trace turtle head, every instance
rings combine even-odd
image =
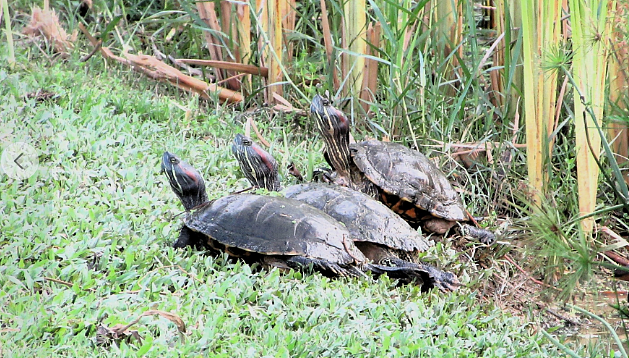
[[[183,161],[177,156],[169,152],[164,152],[161,165],[162,170],[168,178],[171,187],[173,191],[180,199],[186,210],[190,210],[199,205],[206,203],[208,200],[204,181],[200,173],[193,167],[189,164]]]
[[[232,152],[238,162],[241,169],[245,176],[253,186],[266,189],[270,191],[277,191],[281,190],[278,172],[278,166],[276,160],[266,151],[248,137],[241,134],[237,134],[232,145]]]
[[[325,141],[327,155],[330,163],[338,173],[340,177],[349,178],[350,159],[349,138],[349,132],[350,128],[349,121],[344,113],[332,106],[330,100],[320,95],[316,95],[311,102],[310,110],[315,120],[318,129]]]

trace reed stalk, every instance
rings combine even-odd
[[[221,30],[216,11],[214,2],[208,1],[199,1],[195,3],[198,13],[199,18],[213,31],[204,30],[203,32],[209,53],[210,59],[214,61],[223,61],[223,57],[221,41],[215,34],[221,33]],[[227,78],[226,73],[220,69],[216,69],[214,73],[217,82],[221,82]]]
[[[361,103],[364,111],[368,112],[371,103],[376,102],[376,94],[378,82],[378,61],[368,57],[365,61],[363,83],[360,95]],[[366,50],[366,55],[371,56],[377,56],[376,49],[380,47],[381,26],[380,23],[370,24],[370,25],[367,31],[367,38],[370,46]]]
[[[609,47],[604,36],[609,36],[612,21],[608,21],[608,10],[615,11],[615,1],[602,0],[598,1],[570,0],[571,28],[572,32],[573,54],[572,76],[578,89],[574,91],[574,107],[577,159],[577,175],[579,198],[579,211],[582,216],[594,212],[598,185],[599,169],[596,163],[601,147],[601,137],[596,133],[595,128],[600,127],[604,112],[605,96],[605,84],[607,72],[607,61],[609,53]],[[594,220],[591,216],[581,221],[582,228],[585,233],[591,233],[593,228]],[[586,115],[586,104],[592,109],[593,115]],[[587,139],[589,133],[591,148],[588,148]]]
[[[442,0],[433,2],[435,14],[433,18],[434,24],[437,31],[439,52],[443,54],[443,58],[450,58],[448,65],[445,71],[450,74],[448,79],[454,79],[456,73],[459,78],[461,77],[461,70],[458,63],[459,59],[463,58],[463,47],[458,45],[462,42],[463,20],[463,16],[462,3],[458,0]],[[457,51],[457,56],[451,56],[452,51]]]
[[[629,45],[626,40],[628,23],[627,18],[627,14],[629,14],[629,4],[625,3],[618,3],[614,19],[614,27],[610,43],[611,49],[610,61],[608,61],[609,89],[609,104],[608,109],[612,115],[608,128],[609,136],[618,164],[626,166],[629,161],[629,128],[626,120],[621,120],[629,108]],[[625,182],[629,184],[629,176],[624,175]]]
[[[284,12],[283,8],[284,0],[256,0],[256,10],[258,27],[258,31],[267,34],[258,36],[259,40],[259,52],[261,55],[261,62],[263,66],[268,68],[268,75],[265,93],[265,102],[272,103],[276,94],[281,96],[283,92],[282,82],[283,76],[281,69],[283,56],[282,33],[282,20],[280,15]]]
[[[366,0],[347,0],[344,4],[343,35],[343,45],[349,52],[344,52],[342,57],[343,79],[347,79],[348,85],[344,87],[344,94],[353,98],[359,98],[361,93],[363,82],[363,73],[365,65],[365,60],[364,55],[367,47],[366,30]]]
[[[8,0],[0,0],[2,1],[0,9],[0,18],[2,18],[4,22],[7,41],[8,47],[8,62],[11,67],[13,67],[15,63],[15,57],[13,37],[11,26],[11,20],[9,12],[8,4]]]
[[[248,64],[251,60],[251,30],[250,7],[249,3],[237,3],[235,6],[237,43],[236,58],[236,62],[243,64]],[[251,75],[247,75],[242,78],[242,89],[245,94],[251,93],[252,91]]]
[[[506,118],[515,118],[517,109],[519,108],[518,104],[521,99],[521,92],[523,85],[522,67],[517,65],[521,63],[522,49],[522,40],[521,36],[522,20],[521,3],[518,1],[495,1],[495,7],[492,18],[493,22],[492,26],[495,30],[498,36],[503,35],[502,39],[493,55],[493,64],[496,69],[490,72],[491,89],[490,96],[493,105],[502,109],[505,114]]]
[[[296,21],[297,15],[297,5],[296,0],[283,0],[284,2],[282,9],[282,16],[281,14],[282,24],[283,38],[285,49],[285,57],[284,61],[287,63],[291,62],[293,58],[294,47],[294,43],[288,40],[289,36],[288,35],[295,30]]]
[[[532,0],[521,1],[521,13],[523,44],[523,97],[524,101],[523,112],[526,124],[527,164],[531,200],[534,205],[539,205],[546,189],[548,174],[544,167],[548,162],[551,150],[547,136],[552,132],[553,120],[556,111],[557,91],[557,71],[543,71],[541,66],[545,56],[559,48],[561,30],[562,2],[557,0],[539,2]]]

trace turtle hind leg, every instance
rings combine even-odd
[[[456,223],[455,221],[452,221],[441,218],[439,218],[432,216],[427,216],[422,218],[421,217],[423,227],[426,231],[431,232],[442,235],[448,232]]]
[[[336,263],[321,259],[310,258],[302,256],[292,256],[286,260],[286,263],[290,268],[302,270],[306,267],[311,266],[316,271],[320,272],[325,275],[331,277],[336,277],[340,276],[345,277],[366,277],[366,275],[363,271],[352,265],[342,266]]]
[[[478,241],[484,244],[489,245],[493,244],[496,240],[496,237],[494,233],[486,229],[479,228],[468,224],[461,224],[461,234],[469,236]]]
[[[414,281],[422,284],[422,291],[427,291],[434,287],[438,288],[442,291],[447,292],[456,290],[460,285],[458,278],[452,273],[443,271],[433,266],[421,263],[414,263],[403,260],[396,257],[390,257],[377,264],[367,264],[366,268],[376,275],[380,275],[386,273],[388,276],[406,281]]]

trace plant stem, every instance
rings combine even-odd
[[[14,44],[12,35],[11,22],[8,6],[8,0],[0,0],[2,3],[2,11],[4,15],[5,29],[7,40],[9,56],[8,57],[8,63],[12,69],[15,64],[15,59]]]

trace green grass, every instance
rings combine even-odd
[[[211,198],[245,186],[228,144],[241,127],[234,113],[220,107],[209,109],[186,95],[176,93],[115,65],[105,68],[96,56],[85,65],[73,58],[65,63],[49,64],[32,53],[18,48],[16,70],[0,67],[0,113],[2,145],[18,140],[28,142],[39,151],[40,171],[23,183],[0,175],[0,355],[4,357],[115,356],[177,357],[184,356],[251,357],[342,356],[541,357],[561,354],[540,335],[531,333],[532,323],[506,315],[468,286],[453,294],[421,294],[415,286],[397,287],[392,280],[330,280],[320,275],[260,270],[188,250],[174,251],[170,246],[178,231],[182,209],[158,168],[163,150],[175,152],[196,166],[204,174]],[[292,127],[281,118],[262,125],[273,145],[272,151],[283,165],[291,159],[303,164],[310,158],[321,164],[320,141],[308,137],[309,127]],[[174,313],[188,325],[183,339],[172,322],[157,316],[144,317],[132,327],[144,339],[105,347],[96,345],[96,326],[127,324],[151,308]],[[41,89],[56,93],[56,99],[39,103],[24,96]],[[441,263],[464,271],[443,248],[437,248]],[[466,272],[460,277],[467,285],[475,273]],[[193,114],[188,120],[180,106],[190,109]]]

